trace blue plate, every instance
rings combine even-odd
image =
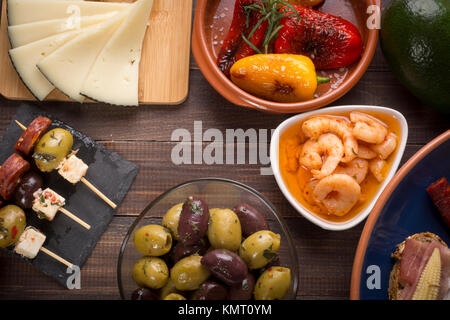
[[[440,178],[445,177],[450,180],[450,167],[449,163],[450,149],[450,130],[449,130],[429,143],[412,157],[399,171],[382,194],[369,217],[363,230],[356,254],[353,267],[350,299],[377,300],[388,299],[389,276],[394,264],[391,254],[395,251],[395,247],[407,237],[413,234],[427,231],[439,235],[445,243],[450,244],[450,232],[426,191],[429,185]]]

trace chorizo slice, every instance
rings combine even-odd
[[[24,160],[20,155],[16,154],[12,154],[3,164],[0,168],[0,194],[5,200],[9,200],[12,196],[14,191],[20,182],[20,179],[24,173],[25,173],[30,169],[30,165],[28,161]]]
[[[33,150],[35,145],[39,140],[42,136],[48,129],[52,121],[49,118],[40,116],[36,118],[31,122],[18,140],[14,148],[17,151],[27,156],[29,156]]]

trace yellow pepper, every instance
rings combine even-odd
[[[322,79],[317,77],[314,64],[311,59],[303,55],[285,54],[258,54],[238,60],[232,67],[230,71],[231,80],[240,88],[258,97],[272,101],[289,103],[310,100],[314,98],[318,83]]]

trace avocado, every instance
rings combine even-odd
[[[383,53],[392,71],[399,79],[401,83],[426,104],[450,114],[450,0],[392,0],[385,9],[382,16],[380,37]]]

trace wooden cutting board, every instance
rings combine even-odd
[[[180,104],[186,99],[188,91],[192,8],[192,0],[155,0],[153,6],[149,21],[149,25],[144,40],[140,65],[139,94],[139,104]],[[0,94],[8,99],[19,100],[36,100],[19,78],[10,60],[8,53],[10,45],[7,33],[6,0],[2,0],[0,28],[0,72],[2,79],[0,83]],[[66,96],[56,89],[45,99],[53,101],[72,101]]]

